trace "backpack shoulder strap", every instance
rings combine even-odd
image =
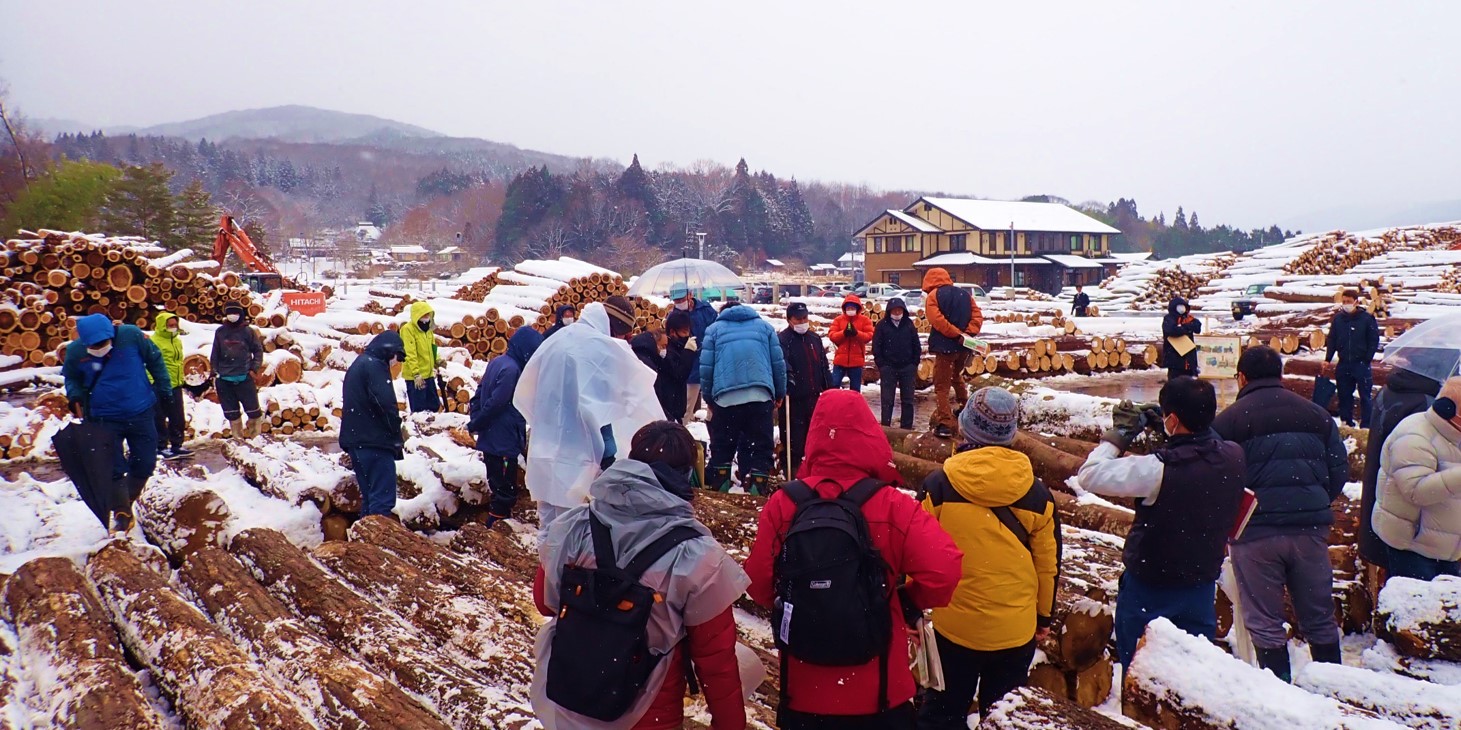
[[[782,485],[781,491],[785,492],[795,505],[799,506],[804,503],[817,498],[817,494],[804,480],[793,480]]]
[[[618,571],[617,557],[609,530],[590,510],[589,515],[590,530],[596,563],[596,570],[602,570],[607,572]]]
[[[888,485],[881,480],[874,478],[867,478],[857,482],[842,494],[841,498],[852,502],[860,508],[874,495]]]
[[[704,536],[700,531],[688,526],[681,526],[672,529],[652,542],[638,553],[623,570],[631,580],[637,581],[649,567],[669,552],[684,542]]]
[[[991,508],[992,512],[1001,523],[1014,534],[1017,539],[1027,550],[1031,549],[1030,533],[1014,514],[1010,505]]]

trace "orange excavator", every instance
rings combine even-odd
[[[213,260],[217,262],[221,273],[228,252],[232,250],[249,270],[239,276],[253,292],[261,294],[288,287],[293,288],[293,283],[286,280],[277,269],[267,254],[256,247],[242,227],[238,226],[233,217],[225,214],[221,218],[213,247]],[[317,314],[325,310],[325,297],[323,293],[294,291],[283,293],[283,303],[292,310],[308,315]]]

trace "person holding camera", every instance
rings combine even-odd
[[[1135,517],[1123,551],[1124,568],[1117,600],[1115,626],[1119,659],[1123,667],[1129,666],[1147,624],[1158,618],[1166,618],[1188,633],[1216,639],[1215,591],[1229,536],[1240,507],[1246,476],[1244,454],[1241,446],[1223,440],[1210,428],[1216,415],[1216,395],[1211,383],[1182,375],[1166,382],[1159,394],[1160,407],[1123,401],[1113,410],[1113,424],[1078,472],[1081,488],[1100,495],[1136,499]],[[1135,439],[1149,428],[1166,434],[1166,442],[1148,455],[1121,457]]]

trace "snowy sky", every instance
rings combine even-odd
[[[1147,214],[1184,205],[1210,224],[1258,225],[1351,205],[1400,206],[1461,199],[1461,42],[1461,4],[1444,0],[1232,2],[629,2],[393,2],[354,0],[224,2],[0,0],[0,74],[23,113],[104,125],[149,125],[243,108],[298,104],[381,116],[460,136],[474,136],[557,153],[681,164],[707,158],[732,164],[738,157],[783,176],[993,197],[1053,192],[1076,201],[1134,196]]]

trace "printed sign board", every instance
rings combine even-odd
[[[1242,351],[1242,342],[1240,337],[1217,336],[1194,336],[1193,340],[1198,347],[1199,377],[1205,379],[1223,380],[1236,378],[1238,360]]]
[[[324,313],[326,309],[326,298],[324,292],[285,292],[282,301],[290,310],[308,316]]]

